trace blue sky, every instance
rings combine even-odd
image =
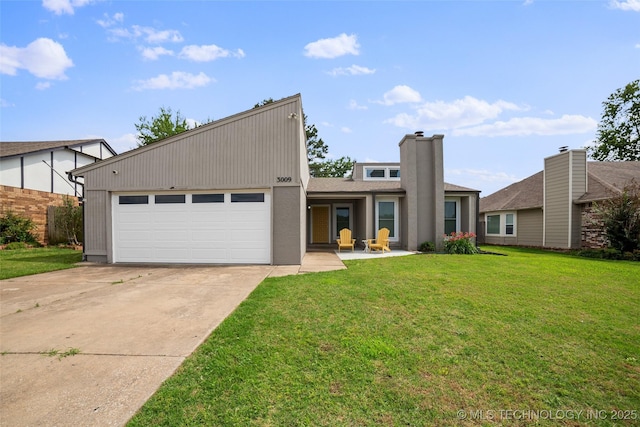
[[[4,141],[104,138],[118,153],[136,147],[135,126],[141,116],[153,117],[165,106],[196,122],[219,119],[251,108],[266,98],[278,99],[300,93],[309,123],[315,124],[333,157],[349,156],[359,161],[399,161],[398,143],[406,133],[444,134],[445,181],[481,190],[484,196],[542,170],[543,158],[557,153],[558,147],[581,148],[593,141],[602,112],[602,104],[613,91],[640,77],[640,0],[600,1],[275,1],[157,1],[77,0],[5,1],[0,2],[0,139]]]

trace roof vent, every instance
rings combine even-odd
[[[415,135],[419,137],[423,137],[424,136],[424,132],[422,131],[417,131],[416,130]]]
[[[562,153],[568,151],[568,146],[563,146],[559,147],[559,152]]]

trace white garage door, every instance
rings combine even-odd
[[[230,192],[151,194],[115,194],[112,199],[113,225],[113,252],[114,262],[216,263],[228,264],[241,263],[270,264],[270,194],[263,190],[247,192]]]

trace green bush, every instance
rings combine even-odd
[[[32,233],[36,228],[36,226],[31,219],[25,217],[14,213],[11,211],[7,211],[0,218],[0,244],[5,244],[15,242],[38,243],[35,237]]]
[[[453,254],[475,254],[479,252],[475,245],[472,239],[476,237],[475,233],[463,232],[453,232],[449,235],[444,235],[444,249],[446,253]]]
[[[615,249],[611,248],[605,249],[584,249],[577,252],[579,256],[587,258],[601,259],[612,260],[617,260],[640,261],[640,248],[632,251],[621,252]]]
[[[419,247],[419,251],[422,252],[434,252],[435,250],[435,245],[434,243],[429,241],[424,241],[426,242],[421,243]]]
[[[8,243],[5,247],[5,250],[17,250],[24,249],[28,248],[28,245],[26,243],[22,242],[10,242],[12,243]]]

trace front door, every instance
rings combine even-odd
[[[330,207],[326,205],[315,205],[311,207],[311,243],[330,243],[330,226],[329,222],[330,216]]]

